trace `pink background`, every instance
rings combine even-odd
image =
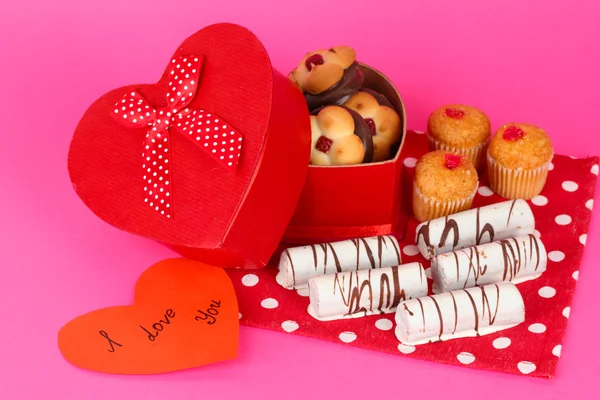
[[[461,102],[479,106],[489,114],[494,127],[511,120],[532,122],[548,129],[558,153],[577,156],[598,155],[600,139],[591,125],[600,107],[600,50],[598,46],[600,6],[595,0],[563,2],[504,0],[491,7],[481,0],[360,1],[348,0],[331,4],[316,0],[298,2],[257,0],[171,1],[156,6],[147,1],[104,0],[100,2],[68,0],[49,2],[32,0],[0,4],[0,117],[3,143],[0,149],[0,267],[0,302],[5,305],[0,330],[0,397],[14,399],[78,399],[307,398],[363,398],[383,395],[431,399],[443,393],[446,399],[567,398],[594,398],[600,366],[600,349],[597,298],[593,283],[600,281],[600,271],[593,263],[593,252],[586,252],[557,376],[551,381],[450,367],[261,330],[242,328],[239,360],[172,374],[148,377],[125,377],[96,374],[74,368],[63,360],[56,346],[56,334],[61,326],[75,316],[97,308],[130,303],[135,279],[151,264],[174,254],[159,245],[121,232],[101,222],[86,209],[71,188],[66,169],[66,157],[71,134],[84,109],[104,92],[124,84],[154,82],[174,48],[186,37],[206,24],[222,21],[235,22],[249,27],[263,40],[275,66],[286,73],[307,50],[344,43],[355,47],[361,60],[380,69],[396,83],[407,104],[409,128],[424,129],[428,113],[444,102]],[[600,217],[594,213],[587,247],[599,248]]]

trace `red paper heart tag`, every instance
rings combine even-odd
[[[168,259],[155,264],[143,273],[136,283],[134,305],[105,308],[85,314],[72,320],[59,331],[58,338],[59,350],[68,361],[78,367],[92,371],[119,374],[149,374],[175,371],[235,358],[237,354],[239,329],[238,305],[231,281],[222,269],[186,259]]]

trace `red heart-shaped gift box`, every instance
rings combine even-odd
[[[69,154],[69,171],[76,193],[97,216],[117,228],[161,242],[184,256],[217,266],[244,268],[263,268],[276,251],[281,240],[290,243],[310,243],[394,233],[401,237],[407,211],[402,207],[401,162],[399,158],[406,130],[406,115],[402,99],[392,83],[380,72],[364,64],[359,65],[365,76],[364,86],[384,94],[402,118],[402,137],[393,159],[376,163],[331,167],[309,166],[311,135],[309,112],[303,96],[288,78],[274,69],[261,42],[245,28],[232,24],[216,24],[205,28],[185,40],[168,63],[164,73],[156,84],[134,85],[113,90],[100,98],[86,111],[75,131]]]
[[[310,153],[310,123],[308,110],[302,95],[289,79],[275,70],[261,42],[244,27],[223,23],[207,27],[191,36],[180,45],[157,84],[139,84],[120,88],[105,94],[90,106],[78,124],[71,143],[68,162],[70,177],[77,194],[97,216],[117,228],[161,242],[185,256],[223,267],[260,268],[266,264],[276,249],[293,214],[305,180]],[[229,148],[229,136],[219,145],[216,134],[205,135],[200,126],[202,117],[212,119],[210,127],[226,129],[241,140],[241,150]]]

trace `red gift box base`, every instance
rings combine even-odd
[[[283,238],[283,242],[293,244],[309,244],[353,238],[389,234],[395,231],[400,232],[406,221],[406,213],[402,205],[403,194],[401,182],[403,168],[400,155],[406,136],[406,110],[399,92],[383,73],[365,64],[359,64],[365,78],[364,86],[382,94],[388,99],[402,120],[402,137],[394,158],[383,162],[333,167],[312,165],[308,167],[308,174],[294,214]]]

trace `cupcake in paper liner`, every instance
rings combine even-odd
[[[478,175],[473,165],[467,157],[442,150],[438,150],[426,154],[419,159],[416,165],[413,189],[413,212],[416,219],[421,222],[456,213],[470,208],[478,186]]]
[[[485,165],[485,156],[491,132],[491,127],[489,119],[485,113],[475,107],[458,104],[454,104],[441,107],[434,111],[430,116],[428,120],[428,128],[427,133],[430,150],[442,150],[466,156],[478,171]]]
[[[496,133],[490,143],[487,154],[488,175],[490,186],[495,193],[507,199],[523,199],[528,200],[540,194],[546,182],[549,166],[554,154],[550,139],[544,130],[534,125],[512,123],[503,126]]]

